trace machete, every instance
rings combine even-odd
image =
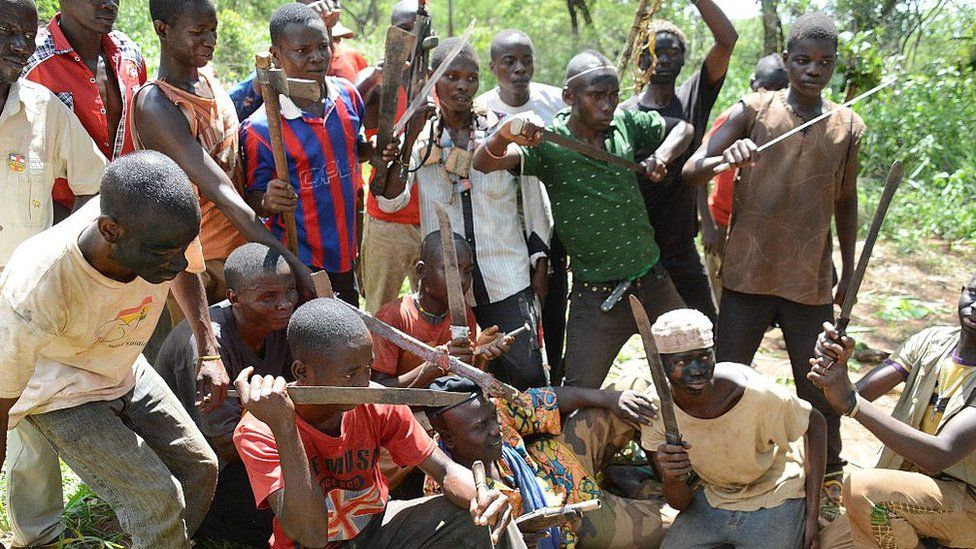
[[[379,387],[300,386],[288,386],[287,390],[290,397],[297,404],[321,405],[330,404],[380,404],[441,407],[457,404],[467,399],[471,395],[427,389],[414,389]],[[228,397],[240,398],[237,390],[228,390]]]
[[[464,363],[443,351],[432,347],[343,301],[338,302],[344,303],[363,320],[369,330],[375,335],[385,339],[394,345],[417,356],[422,360],[438,366],[444,370],[473,381],[489,396],[511,400],[517,396],[518,392],[515,388],[496,379],[489,374]]]
[[[659,397],[661,417],[665,428],[665,435],[667,443],[673,445],[682,445],[682,438],[677,423],[674,411],[674,404],[666,374],[653,338],[650,321],[642,305],[635,295],[629,296],[633,315],[641,337],[654,384]]]
[[[642,164],[631,161],[610,153],[602,149],[579,141],[544,128],[540,128],[542,139],[551,142],[589,157],[634,172],[643,173],[645,169]],[[511,121],[510,129],[513,134],[521,134],[526,120],[517,116]]]
[[[421,90],[413,96],[406,110],[394,127],[393,132],[393,136],[398,136],[404,129],[414,114],[426,103],[429,94],[439,80],[448,69],[453,61],[460,53],[463,48],[468,42],[473,32],[476,20],[472,20],[467,29],[458,42],[428,79]]]
[[[441,203],[435,201],[435,208],[438,221],[442,249],[449,308],[451,319],[451,340],[460,339],[468,342],[471,336],[467,321],[466,305],[460,275],[457,258],[457,252],[454,240],[454,236],[448,212]]]
[[[374,174],[371,190],[376,195],[381,194],[386,182],[386,175],[388,171],[388,165],[381,160],[384,149],[393,141],[393,127],[396,121],[396,115],[400,85],[405,73],[404,67],[409,58],[416,37],[412,33],[391,25],[387,31],[383,69],[383,83],[380,88],[380,93],[375,151],[373,160]]]

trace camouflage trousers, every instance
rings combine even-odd
[[[885,549],[917,548],[920,539],[932,539],[947,547],[976,547],[976,498],[967,484],[954,479],[944,480],[936,479],[924,474],[906,471],[875,469],[853,472],[845,481],[843,487],[843,499],[847,512],[840,516],[821,531],[821,547],[828,549],[879,547]]]

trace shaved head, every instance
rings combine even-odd
[[[520,30],[514,29],[507,29],[496,33],[492,40],[490,47],[490,57],[492,61],[496,61],[509,48],[516,45],[523,45],[534,51],[534,44],[531,38],[527,34]]]
[[[594,50],[585,50],[572,58],[568,64],[565,79],[566,87],[574,88],[587,85],[596,80],[611,77],[618,79],[615,68],[610,60],[604,55]]]

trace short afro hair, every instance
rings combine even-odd
[[[832,18],[820,12],[810,12],[799,17],[793,24],[787,38],[787,52],[791,51],[798,41],[806,39],[810,39],[830,42],[836,50],[838,43],[838,30]]]
[[[163,223],[167,226],[193,226],[199,231],[201,212],[198,200],[185,172],[169,157],[154,151],[139,151],[119,158],[108,165],[102,178],[100,192],[100,212],[114,219],[124,226],[150,228],[156,223]]]
[[[449,54],[457,45],[461,39],[460,37],[450,37],[440,41],[431,54],[430,63],[431,70],[436,70],[446,59]],[[470,43],[466,43],[460,51],[456,59],[467,59],[480,66],[479,58],[476,51]]]
[[[440,264],[443,259],[442,240],[440,230],[429,233],[423,240],[421,245],[420,260],[429,265]],[[458,257],[466,256],[473,259],[473,254],[472,249],[468,242],[462,236],[457,233],[452,233]]]
[[[531,38],[523,31],[516,29],[505,29],[495,34],[490,45],[490,58],[494,60],[501,55],[501,48],[508,43],[515,41],[521,42],[527,44],[534,52],[535,46]]]
[[[648,27],[648,33],[656,36],[659,33],[666,33],[673,34],[677,39],[683,51],[687,51],[687,38],[683,31],[670,21],[663,19],[656,19],[651,21]]]
[[[149,0],[149,8],[151,19],[154,21],[160,20],[171,25],[175,20],[198,6],[203,5],[216,9],[215,5],[213,0]]]
[[[770,54],[762,58],[757,62],[750,85],[753,90],[763,89],[769,91],[776,91],[787,87],[789,83],[788,74],[784,64],[782,55],[778,54]]]
[[[283,5],[274,11],[270,20],[270,37],[273,45],[277,45],[284,36],[288,26],[293,25],[324,25],[320,15],[307,5],[297,2],[291,2]],[[331,40],[331,32],[329,36]]]
[[[345,303],[333,298],[319,298],[307,302],[296,309],[289,322],[287,330],[287,339],[294,358],[306,363],[317,360],[333,357],[344,350],[350,342],[360,342],[369,335],[368,329],[360,317]]]
[[[568,63],[565,76],[565,81],[568,86],[574,79],[576,80],[573,84],[585,83],[587,79],[576,79],[585,71],[606,67],[612,70],[616,75],[616,70],[610,60],[605,55],[595,50],[589,49],[581,52],[573,57]]]
[[[257,276],[277,273],[279,267],[288,265],[284,257],[277,251],[261,243],[251,242],[236,248],[227,258],[224,265],[225,275],[225,282],[228,288],[237,291],[241,291],[245,288],[247,283]]]

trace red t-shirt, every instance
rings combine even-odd
[[[381,447],[387,449],[397,465],[408,467],[418,466],[434,452],[436,444],[414,418],[407,406],[363,404],[344,414],[341,426],[342,436],[338,438],[322,433],[299,417],[296,422],[309,461],[310,471],[325,494],[329,517],[329,547],[340,541],[355,538],[377,514],[382,514],[389,497],[387,481],[377,466]],[[248,474],[258,507],[268,508],[268,497],[283,486],[283,476],[275,439],[269,427],[249,414],[245,414],[234,433],[234,441]],[[276,516],[273,533],[269,542],[272,549],[292,549],[296,546],[286,535]]]
[[[345,78],[351,82],[355,82],[357,74],[362,70],[369,66],[365,58],[354,48],[350,46],[346,46],[340,43],[335,45],[329,70],[327,75]]]
[[[708,198],[708,207],[714,222],[723,227],[728,227],[731,213],[733,189],[737,171],[729,169],[713,177],[713,185]],[[728,109],[717,117],[706,137],[711,137],[727,119],[732,109]]]
[[[419,204],[419,188],[414,186],[410,199],[406,207],[396,212],[390,213],[385,212],[380,208],[376,198],[372,193],[366,191],[366,207],[368,215],[372,218],[388,222],[413,225],[419,225],[420,221]],[[398,90],[396,120],[400,119],[406,111],[407,103],[407,94],[401,85]],[[367,139],[371,139],[378,132],[374,129],[365,131]],[[370,184],[376,172],[370,171]]]
[[[449,343],[451,339],[451,325],[450,316],[446,314],[442,321],[435,325],[422,318],[412,294],[386,304],[375,314],[376,318],[433,347]],[[402,375],[418,367],[423,361],[418,357],[401,349],[380,337],[374,337],[374,357],[373,370],[392,376]],[[467,322],[472,335],[477,334],[478,327],[473,311],[467,306]]]

